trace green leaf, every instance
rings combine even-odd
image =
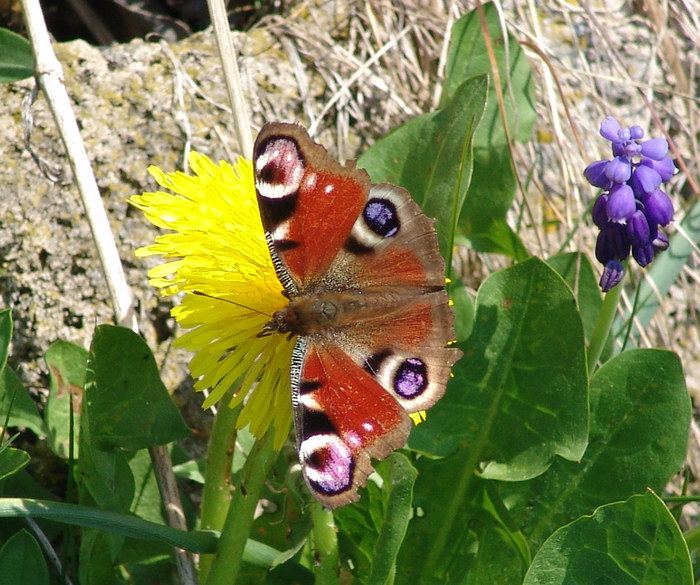
[[[691,409],[680,362],[675,354],[663,350],[639,349],[625,352],[606,362],[593,377],[590,394],[591,416],[589,446],[580,462],[556,461],[544,476],[523,484],[503,484],[501,490],[504,498],[511,502],[512,512],[530,539],[537,544],[559,526],[608,502],[625,499],[648,488],[660,492],[670,478],[683,464],[686,449]]]
[[[0,550],[0,574],[4,583],[11,584],[34,585],[49,585],[49,573],[40,548],[34,537],[25,530],[20,530],[7,541]]]
[[[558,272],[574,292],[583,324],[586,340],[589,341],[594,329],[603,304],[595,270],[585,254],[574,252],[557,255],[548,259],[547,263]]]
[[[5,309],[0,311],[0,371],[4,368],[6,364],[9,351],[9,347],[11,342],[13,325],[11,313],[11,309]],[[3,29],[0,29],[1,33]]]
[[[7,29],[0,28],[0,83],[9,83],[21,80],[30,77],[34,74],[34,59],[30,42],[23,37]]]
[[[113,425],[121,422],[134,407],[127,404],[120,405],[119,400],[122,396],[119,391],[130,386],[122,382],[135,365],[145,360],[136,361],[137,356],[130,355],[125,343],[118,344],[118,339],[112,338],[112,347],[105,346],[110,331],[121,328],[101,326],[95,332],[88,360],[80,421],[79,448],[80,457],[76,473],[79,501],[83,506],[125,514],[130,509],[135,493],[135,480],[124,451],[113,441],[105,440],[99,437],[109,436]],[[114,571],[113,562],[122,548],[125,538],[118,532],[103,533],[96,529],[86,528],[81,531],[80,554],[80,579],[82,583],[97,584],[104,580],[110,584],[109,575]],[[132,359],[131,365],[122,364],[121,359],[121,349]],[[118,371],[121,365],[126,371]]]
[[[449,296],[453,303],[453,311],[455,315],[455,332],[457,341],[463,341],[469,338],[473,330],[475,314],[475,307],[474,300],[465,286],[460,282],[452,281],[447,288]]]
[[[413,506],[417,512],[411,522],[398,559],[396,580],[398,584],[426,583],[457,584],[468,583],[496,585],[508,585],[521,582],[529,563],[528,545],[524,537],[509,520],[507,511],[497,497],[492,499],[486,488],[493,483],[477,477],[469,467],[473,463],[468,452],[460,451],[453,455],[438,461],[422,457],[415,462],[419,473],[415,486]]]
[[[91,436],[86,430],[85,416],[83,418],[81,432],[81,457],[77,471],[77,477],[79,488],[79,501],[84,505],[94,505],[102,509],[117,511],[127,511],[130,507],[135,491],[134,479],[124,453],[118,449],[102,450],[84,440],[82,435]]]
[[[454,97],[443,109],[416,117],[378,141],[359,158],[358,166],[366,169],[374,182],[388,181],[405,187],[421,206],[427,216],[435,217],[442,255],[449,258],[455,224],[466,195],[472,172],[472,137],[484,110],[487,81],[485,75],[465,81],[455,93]]]
[[[588,414],[586,389],[587,381],[582,325],[570,290],[557,274],[540,260],[533,259],[492,275],[479,289],[474,331],[468,342],[461,345],[465,355],[453,368],[455,378],[449,382],[447,394],[429,413],[428,421],[412,431],[409,447],[434,455],[446,456],[459,447],[470,453],[470,463],[458,473],[470,474],[481,460],[490,462],[481,470],[484,477],[514,481],[535,477],[546,470],[555,455],[577,461],[583,454],[587,440]]]
[[[413,487],[417,476],[417,472],[408,459],[402,454],[395,452],[387,458],[386,462],[382,465],[382,469],[387,471],[385,479],[389,487],[389,496],[385,515],[372,557],[372,567],[368,583],[380,585],[393,582],[396,558],[403,541],[408,525],[413,513],[412,506]]]
[[[0,498],[0,518],[19,518],[26,517],[50,519],[67,524],[97,529],[126,537],[161,542],[196,553],[215,553],[218,542],[218,535],[211,531],[183,531],[144,520],[131,515],[116,513],[93,508],[58,502],[35,500],[24,498]],[[246,544],[242,560],[258,567],[271,569],[282,553],[263,543],[249,539]],[[292,561],[283,565],[299,578],[299,582],[307,583],[310,572]]]
[[[79,554],[80,561],[79,568],[79,581],[81,585],[119,585],[122,581],[117,579],[117,572],[112,561],[119,548],[122,538],[115,538],[113,534],[103,532],[99,530],[82,530],[81,535]]]
[[[46,436],[47,432],[45,424],[38,411],[37,406],[16,374],[9,366],[5,366],[0,375],[0,425],[4,424],[8,411],[10,414],[8,423],[9,427],[27,428],[40,437]]]
[[[17,518],[28,517],[49,519],[66,524],[96,529],[126,537],[152,541],[159,541],[194,552],[211,553],[215,551],[218,540],[216,533],[203,531],[192,531],[186,532],[141,519],[129,514],[125,514],[60,502],[46,501],[23,498],[0,498],[0,518]]]
[[[46,406],[45,415],[48,432],[48,442],[51,449],[58,457],[67,458],[69,453],[69,441],[74,441],[74,457],[78,458],[79,430],[80,413],[82,404],[88,355],[87,350],[75,344],[64,341],[57,341],[46,351],[45,358],[50,376],[49,394]],[[70,433],[70,408],[73,408],[74,420],[73,438]]]
[[[381,479],[375,481],[376,475],[369,480],[360,501],[351,506],[346,506],[334,511],[334,515],[339,531],[340,550],[352,558],[353,573],[361,583],[385,583],[393,570],[396,557],[412,513],[412,491],[416,476],[415,468],[403,454],[394,453],[386,459],[376,464],[376,470]]]
[[[692,585],[694,581],[688,549],[677,523],[661,500],[653,493],[632,496],[627,501],[601,506],[590,516],[583,517],[558,530],[546,541],[538,552],[524,581],[524,585],[551,585],[575,583],[581,585],[608,583],[619,585]]]
[[[515,37],[509,34],[504,39],[498,11],[493,3],[483,4],[484,15],[501,82],[510,134],[513,139],[522,142],[529,140],[537,116],[535,108],[535,89],[528,60]],[[493,72],[486,41],[477,10],[473,10],[462,17],[455,23],[451,31],[451,39],[446,66],[445,80],[441,100],[441,107],[451,101],[464,79]],[[495,87],[489,90],[484,118],[475,138],[475,147],[486,147],[497,144],[503,145],[507,144],[496,97]]]
[[[525,260],[529,254],[520,239],[506,223],[505,218],[514,198],[516,183],[499,107],[495,85],[491,83],[487,94],[485,112],[474,137],[473,174],[458,226],[471,247],[478,251],[503,254],[518,260]],[[523,142],[529,139],[536,118],[534,86],[528,61],[516,39],[509,34],[504,38],[498,12],[493,4],[483,4],[484,15],[499,73],[506,117],[511,139]],[[441,104],[441,108],[450,102],[465,79],[488,74],[494,79],[486,41],[477,9],[461,17],[452,28]]]
[[[98,424],[92,427],[93,439],[101,448],[120,447],[127,449],[137,449],[160,445],[188,436],[190,432],[159,377],[159,373],[150,349],[138,335],[126,328],[103,325],[97,328],[92,342],[88,366],[85,399],[89,404],[93,418]]]
[[[489,461],[481,475],[516,481],[541,474],[561,457],[578,460],[586,449],[588,424],[587,377],[582,326],[570,289],[550,267],[536,258],[492,275],[479,289],[473,334],[467,342],[460,345],[466,355],[453,367],[455,378],[450,381],[446,395],[428,414],[428,420],[412,431],[408,446],[429,454],[447,456],[438,462],[421,456],[415,463],[419,473],[414,492],[414,505],[422,514],[412,521],[399,559],[397,582],[463,583],[473,562],[479,575],[493,575],[487,563],[490,553],[502,570],[496,583],[518,582],[527,567],[527,545],[516,523],[509,519],[506,507],[498,503],[498,496],[486,496],[483,487],[490,484],[475,475],[481,461]],[[480,548],[487,543],[507,544],[496,552]]]
[[[23,450],[7,447],[0,450],[0,481],[14,474],[29,464],[31,459],[28,453]]]
[[[513,527],[507,508],[500,499],[493,482],[479,482],[479,499],[475,502],[478,507],[469,521],[476,538],[475,544],[476,548],[472,565],[469,569],[469,580],[475,585],[510,585],[514,583],[520,583],[531,561],[530,551],[524,535]],[[453,550],[460,551],[459,547],[453,547]]]
[[[195,460],[189,460],[173,467],[173,471],[176,477],[182,479],[186,479],[195,483],[204,484],[205,478],[206,462],[202,459]]]

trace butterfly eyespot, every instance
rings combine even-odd
[[[348,447],[337,435],[325,434],[321,435],[313,435],[302,442],[300,450],[300,456],[306,477],[316,490],[327,495],[339,494],[351,488],[355,462],[353,454]]]
[[[256,187],[259,195],[265,199],[283,199],[297,194],[305,171],[306,164],[298,145],[294,140],[285,138],[272,138],[258,146],[258,152],[255,159]]]
[[[363,216],[366,223],[370,230],[381,237],[388,238],[395,236],[399,232],[400,224],[396,207],[390,200],[386,199],[373,198],[368,201],[363,211]]]
[[[407,358],[397,369],[394,378],[394,389],[402,398],[411,399],[419,395],[427,388],[428,384],[427,368],[425,363],[421,360],[417,358]]]

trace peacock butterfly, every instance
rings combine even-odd
[[[368,174],[349,161],[345,167],[331,157],[322,146],[313,142],[304,128],[295,124],[271,123],[264,126],[256,139],[253,157],[257,198],[272,260],[289,305],[275,313],[263,330],[296,336],[291,363],[291,386],[298,456],[308,488],[321,503],[332,509],[359,499],[358,491],[373,471],[370,457],[380,460],[405,444],[412,425],[408,414],[428,409],[443,396],[453,363],[462,355],[458,349],[446,347],[454,339],[453,316],[445,289],[445,270],[432,220],[426,217],[405,189],[387,183],[371,184]]]

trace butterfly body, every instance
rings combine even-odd
[[[404,444],[412,427],[408,414],[429,408],[443,395],[452,365],[462,353],[445,345],[454,339],[453,318],[444,284],[444,266],[432,223],[404,189],[388,184],[372,185],[366,172],[337,162],[298,125],[275,123],[264,126],[255,143],[254,164],[259,205],[273,264],[290,304],[275,313],[264,329],[297,336],[291,364],[292,399],[299,457],[306,483],[319,501],[332,508],[354,501],[372,470],[370,458],[382,459]]]

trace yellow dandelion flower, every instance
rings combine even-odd
[[[165,295],[185,292],[181,305],[173,307],[172,314],[181,326],[189,330],[175,341],[175,345],[196,352],[189,366],[197,390],[211,389],[204,403],[205,409],[216,403],[234,383],[239,387],[229,406],[233,407],[245,401],[237,423],[240,429],[247,425],[258,438],[272,425],[275,430],[275,445],[278,449],[287,437],[292,421],[289,369],[293,343],[281,335],[258,336],[273,313],[287,304],[270,258],[256,200],[252,163],[242,158],[233,166],[223,162],[216,164],[204,155],[192,152],[189,160],[194,176],[180,172],[166,173],[153,166],[148,170],[160,186],[173,192],[161,191],[132,196],[128,202],[142,210],[151,223],[170,232],[157,236],[154,244],[137,249],[136,256],[161,255],[167,262],[148,271],[149,283]]]

